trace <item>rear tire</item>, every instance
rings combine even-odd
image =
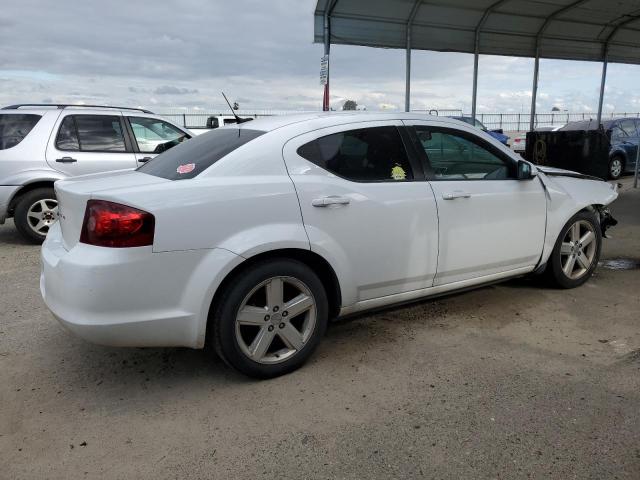
[[[573,216],[564,226],[557,240],[547,265],[547,274],[552,284],[558,287],[567,289],[577,287],[585,283],[592,275],[597,266],[600,257],[602,242],[602,235],[599,222],[594,214],[586,211],[582,211]]]
[[[611,180],[617,180],[622,174],[624,170],[624,159],[620,155],[616,155],[612,157],[609,163],[609,176]]]
[[[24,194],[19,200],[16,206],[14,214],[14,223],[19,233],[28,241],[38,244],[43,242],[50,227],[58,219],[58,213],[57,202],[53,188],[38,188]]]
[[[328,321],[328,302],[324,286],[316,274],[302,262],[289,259],[272,259],[255,264],[234,277],[229,283],[213,310],[209,325],[212,330],[211,340],[217,353],[227,364],[248,376],[264,379],[276,377],[294,371],[305,363],[314,351],[325,333]]]

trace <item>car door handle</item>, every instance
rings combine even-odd
[[[451,192],[443,193],[442,198],[445,200],[452,200],[458,198],[470,198],[471,194],[467,192],[461,191],[453,191],[455,192]]]
[[[67,156],[64,157],[56,159],[56,162],[61,163],[73,163],[77,162],[77,160],[71,157]]]
[[[348,205],[350,202],[350,198],[342,196],[328,196],[320,198],[311,200],[314,207],[326,207],[332,205]]]
[[[152,157],[145,157],[138,159],[139,162],[144,163],[152,159]]]

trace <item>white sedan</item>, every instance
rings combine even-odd
[[[618,197],[613,185],[575,173],[538,167],[524,161],[506,147],[465,123],[444,118],[402,113],[358,113],[277,116],[217,129],[165,152],[138,169],[79,177],[56,182],[60,221],[51,228],[42,249],[41,293],[48,307],[65,327],[91,342],[119,346],[185,346],[199,349],[210,343],[225,361],[247,375],[264,378],[291,372],[307,360],[321,340],[329,320],[354,313],[544,271],[554,284],[568,289],[585,283],[597,266],[604,230],[614,222],[606,207]]]

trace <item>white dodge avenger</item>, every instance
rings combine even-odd
[[[318,114],[266,118],[218,129],[165,152],[138,169],[85,176],[56,182],[55,188],[59,206],[59,221],[51,228],[42,249],[41,293],[49,309],[65,327],[89,341],[113,346],[185,346],[200,349],[209,343],[228,364],[248,375],[264,378],[285,374],[301,366],[317,347],[331,319],[370,309],[419,299],[531,273],[545,273],[552,283],[566,289],[585,283],[596,268],[606,227],[615,223],[606,207],[617,198],[615,186],[581,174],[535,166],[523,160],[489,136],[467,124],[450,119],[412,114]]]

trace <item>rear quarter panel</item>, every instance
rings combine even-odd
[[[309,249],[309,242],[303,226],[298,200],[293,184],[287,173],[281,151],[281,143],[265,136],[266,141],[250,143],[236,150],[217,162],[196,178],[189,180],[179,180],[137,188],[133,187],[102,192],[93,196],[128,204],[153,213],[156,220],[154,251],[158,252],[196,249],[223,248],[246,258],[263,252],[281,248],[298,248]]]

